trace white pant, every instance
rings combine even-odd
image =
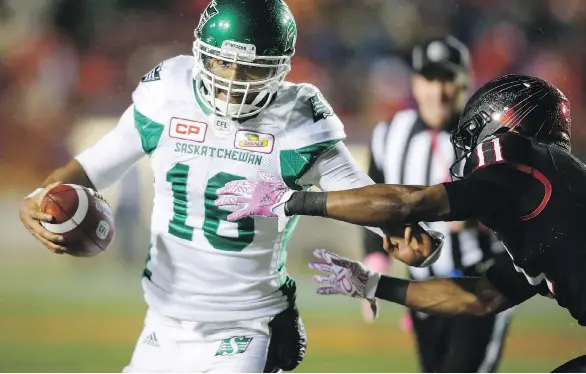
[[[270,332],[268,324],[272,318],[268,317],[254,320],[218,323],[183,321],[161,315],[150,309],[145,319],[145,326],[138,340],[130,363],[122,372],[242,372],[262,372],[265,366],[270,337]]]

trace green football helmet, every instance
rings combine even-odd
[[[195,35],[193,50],[195,61],[194,77],[197,93],[207,107],[218,115],[234,118],[244,118],[254,116],[269,105],[279,86],[291,68],[290,62],[295,50],[297,32],[295,20],[287,5],[281,0],[212,0],[202,14]]]

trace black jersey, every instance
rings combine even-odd
[[[490,138],[479,144],[466,161],[463,180],[445,184],[450,201],[450,219],[477,218],[485,225],[495,231],[505,246],[513,261],[513,267],[496,266],[488,271],[489,280],[509,299],[520,302],[538,292],[544,294],[549,291],[562,307],[567,308],[575,319],[582,325],[586,325],[586,166],[565,149],[557,145],[542,143],[530,138],[509,132]],[[525,277],[521,284],[520,273]]]

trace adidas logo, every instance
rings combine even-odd
[[[142,342],[145,344],[150,345],[154,347],[159,347],[159,344],[155,333],[153,332],[145,337]]]

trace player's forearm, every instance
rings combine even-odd
[[[397,196],[403,196],[426,188],[422,186],[384,185],[374,185],[374,181],[357,166],[352,156],[344,144],[340,142],[333,148],[324,153],[318,158],[309,171],[305,173],[301,179],[301,185],[318,185],[322,191],[340,191],[345,190],[345,194],[352,190],[362,191],[366,186],[373,186],[366,189],[367,191],[371,188],[377,190],[384,188],[387,194],[393,194]],[[299,214],[306,215],[322,215],[322,208],[316,207],[320,210],[313,212],[313,209]],[[370,230],[382,236],[382,231],[376,228],[369,227]],[[336,198],[328,198],[328,204],[335,202]],[[331,218],[345,220],[335,216],[327,215]],[[348,222],[360,224],[360,222],[350,221]]]
[[[384,186],[388,193],[392,193],[398,195],[406,195],[415,192],[423,190],[428,187],[427,186],[405,185],[383,184],[379,184]]]
[[[291,198],[286,204],[285,210],[288,215],[299,215],[322,216],[354,224],[365,226],[375,226],[379,227],[383,225],[393,216],[399,214],[398,210],[392,206],[392,202],[382,185],[374,185],[365,187],[341,191],[327,192],[298,192],[293,194]]]
[[[50,174],[47,177],[42,184],[42,188],[56,182],[68,183],[81,185],[90,188],[95,189],[95,188],[80,163],[77,160],[73,159],[65,165],[55,170]]]
[[[502,311],[502,298],[496,297],[491,297],[487,299],[482,298],[482,292],[478,293],[480,278],[458,278],[436,279],[418,282],[382,276],[378,284],[375,296],[380,299],[403,305],[409,308],[431,314],[448,315],[472,315],[481,316]]]
[[[293,195],[285,207],[288,215],[316,215],[335,219],[358,225],[369,226],[387,227],[391,225],[401,225],[406,222],[434,221],[449,211],[449,205],[442,204],[438,205],[433,196],[429,196],[419,193],[428,187],[411,186],[385,185],[379,184],[355,189],[325,193],[313,192],[300,192]]]

